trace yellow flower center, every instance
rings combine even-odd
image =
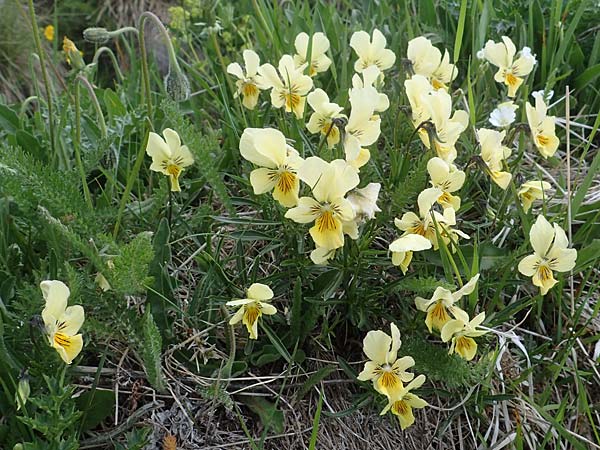
[[[473,340],[467,337],[463,336],[459,336],[456,340],[456,352],[461,355],[463,355],[468,354],[470,349],[472,349],[474,342]]]
[[[58,332],[56,332],[53,337],[53,341],[55,345],[60,346],[66,349],[68,349],[71,345],[71,338],[68,336],[62,333]]]
[[[438,89],[445,88],[445,84],[436,78],[432,78],[431,83],[434,88],[434,89]]]
[[[379,383],[383,388],[388,389],[392,389],[399,385],[401,381],[396,373],[395,373],[389,369],[384,369],[379,381]]]
[[[251,325],[255,323],[257,321],[261,314],[260,307],[257,303],[253,303],[251,304],[245,305],[245,310],[244,315],[247,323]]]
[[[408,231],[413,234],[417,234],[426,237],[426,230],[422,221],[415,221]]]
[[[445,307],[442,302],[437,302],[431,311],[431,314],[434,319],[440,323],[444,323],[445,324],[450,318]]]
[[[171,176],[175,178],[178,178],[182,170],[180,166],[173,164],[169,164],[166,168],[166,172]]]
[[[258,95],[258,88],[254,83],[250,82],[244,82],[242,86],[242,93],[244,97],[250,97]]]
[[[290,192],[293,188],[295,183],[296,177],[295,173],[286,170],[278,173],[278,177],[277,188],[282,192],[286,194]]]
[[[506,75],[506,81],[509,86],[514,86],[518,85],[519,81],[518,77],[517,77],[510,72],[509,71]]]
[[[332,210],[328,209],[324,209],[321,214],[316,220],[316,225],[319,232],[331,231],[336,230],[337,226],[336,222],[334,218],[334,214]]]
[[[545,281],[549,280],[553,278],[553,274],[551,269],[546,265],[541,263],[538,267],[539,278],[543,281]]]
[[[285,100],[286,110],[294,110],[300,104],[301,100],[301,96],[295,92],[298,90],[293,86],[291,88],[287,89],[280,94],[281,98]]]
[[[544,135],[540,134],[539,133],[536,137],[536,140],[539,146],[543,146],[541,147],[548,145],[550,141],[550,138]]]
[[[409,412],[410,406],[403,400],[399,400],[395,402],[394,403],[391,409],[394,414],[400,415],[404,416],[405,415]]]

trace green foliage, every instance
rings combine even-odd
[[[142,358],[147,377],[153,387],[160,391],[165,389],[163,377],[161,360],[162,352],[162,338],[158,328],[149,309],[147,309],[142,322],[142,340],[139,344],[139,352]]]
[[[151,284],[153,280],[148,274],[148,268],[154,256],[151,238],[151,233],[145,232],[134,237],[131,241],[120,248],[120,254],[114,257],[113,261],[114,267],[112,270],[107,272],[107,277],[111,285],[116,291],[125,295],[133,295],[145,292],[147,286]]]
[[[29,400],[35,408],[28,407],[33,413],[27,416],[18,416],[20,421],[41,434],[36,443],[28,443],[25,448],[37,449],[44,448],[55,450],[74,450],[78,448],[78,444],[74,430],[81,413],[77,409],[73,397],[74,387],[64,386],[62,380],[43,375],[49,392],[45,395],[32,395]]]

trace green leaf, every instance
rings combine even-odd
[[[113,121],[117,117],[121,117],[126,115],[127,111],[125,107],[121,101],[119,97],[114,91],[110,89],[106,89],[104,92],[104,101],[110,120]]]
[[[597,64],[588,68],[576,78],[574,83],[575,85],[575,89],[580,90],[592,82],[598,77],[600,76],[600,64]]]
[[[167,313],[167,304],[165,300],[173,297],[172,292],[172,280],[168,272],[167,268],[171,261],[170,232],[169,224],[167,218],[162,218],[154,235],[153,244],[154,258],[150,264],[149,271],[154,280],[152,289],[148,291],[147,297],[148,301],[152,306],[152,313],[158,327],[164,332],[169,326],[170,322]]]
[[[299,400],[303,399],[309,392],[312,388],[332,373],[338,369],[333,365],[329,365],[321,368],[311,375],[301,387],[296,394],[296,399]]]
[[[85,412],[85,419],[82,429],[84,431],[93,429],[101,423],[114,412],[115,396],[113,392],[104,390],[97,390],[94,392],[90,391],[86,392],[77,398],[76,402],[78,409]],[[93,396],[93,399],[88,409],[88,403]]]
[[[151,385],[159,391],[163,391],[165,387],[162,373],[161,362],[162,338],[158,328],[149,309],[147,309],[143,320],[143,338],[142,347],[140,350],[146,374]]]
[[[583,247],[579,250],[577,256],[576,265],[572,272],[576,273],[586,269],[592,266],[600,257],[600,239],[594,239],[590,244]]]
[[[275,404],[261,397],[254,396],[250,397],[244,396],[239,399],[249,408],[249,409],[259,416],[259,418],[265,428],[272,428],[277,433],[284,433],[284,416],[282,411],[278,410]]]

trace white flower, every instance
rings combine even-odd
[[[516,110],[518,110],[518,105],[514,104],[511,100],[500,104],[492,112],[489,117],[489,122],[494,126],[500,128],[506,128],[512,124],[516,119]]]
[[[323,72],[327,70],[331,64],[331,60],[326,56],[326,52],[329,50],[330,42],[324,33],[318,32],[313,35],[311,44],[308,34],[303,32],[298,34],[295,40],[295,47],[297,52],[294,56],[294,60],[297,66],[304,66],[307,62],[307,57],[310,50],[309,76],[314,76],[319,72]]]
[[[476,56],[479,60],[484,60],[485,58],[485,53],[483,49],[479,49],[481,50],[477,51]]]
[[[376,204],[381,187],[381,183],[370,183],[363,188],[354,190],[349,193],[347,197],[348,200],[351,204],[355,212],[356,216],[364,216],[369,219],[375,218],[375,213],[382,211]]]
[[[356,32],[351,36],[350,45],[355,51],[359,58],[355,63],[354,70],[359,73],[371,65],[376,65],[382,72],[392,67],[395,61],[396,57],[393,51],[385,48],[387,44],[386,38],[378,29],[374,29],[372,39],[367,32],[363,31]]]

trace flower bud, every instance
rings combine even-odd
[[[107,42],[111,38],[111,34],[107,29],[99,27],[92,27],[84,30],[83,35],[84,39],[89,42],[99,44],[103,44]]]
[[[190,84],[188,79],[181,70],[177,70],[171,71],[170,69],[164,80],[165,89],[170,98],[175,101],[180,102],[187,100],[191,94]]]
[[[65,53],[66,59],[68,64],[75,69],[81,70],[85,67],[85,63],[82,56],[82,53],[78,50],[73,41],[72,41],[65,36],[63,40],[63,50]]]
[[[20,378],[18,385],[16,394],[15,399],[17,407],[18,412],[26,403],[29,397],[31,390],[30,391],[29,377],[27,373],[23,373],[23,374]]]

